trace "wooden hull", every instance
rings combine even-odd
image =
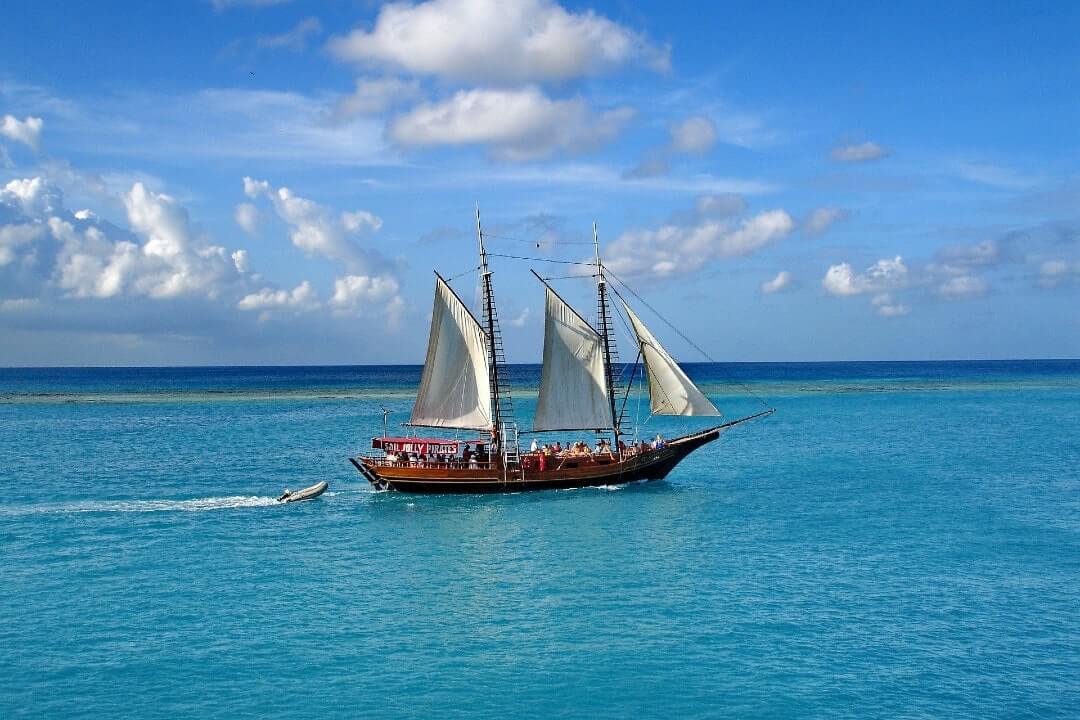
[[[636,481],[664,479],[684,457],[695,449],[718,438],[723,428],[719,427],[669,441],[663,448],[632,456],[621,462],[613,461],[581,462],[574,459],[556,460],[556,467],[548,471],[511,469],[504,475],[501,468],[488,469],[401,467],[378,464],[373,458],[349,458],[353,465],[373,486],[411,493],[484,493],[576,488],[623,484]]]

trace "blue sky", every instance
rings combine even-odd
[[[90,14],[59,4],[22,4],[6,10],[0,28],[0,365],[377,363],[422,361],[436,268],[467,298],[475,297],[474,204],[480,205],[492,252],[576,261],[590,256],[591,222],[598,222],[606,263],[716,358],[730,360],[814,360],[1080,357],[1080,6],[1069,3],[661,3],[444,0],[410,3],[195,0],[162,4],[100,2]],[[511,361],[537,362],[542,340],[542,292],[524,262],[497,258],[495,284]],[[587,317],[595,310],[587,280],[552,281]],[[677,358],[702,359],[653,320]],[[545,275],[563,276],[574,266],[532,262]]]

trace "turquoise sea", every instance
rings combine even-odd
[[[689,457],[666,481],[615,488],[488,496],[416,496],[372,492],[346,461],[381,431],[383,405],[395,424],[407,419],[420,368],[398,367],[0,370],[0,717],[185,717],[625,717],[1080,718],[1080,361],[698,365],[688,370],[730,417],[762,407],[729,379],[743,380],[778,409],[776,415],[735,429]],[[526,424],[535,401],[538,367],[513,367],[517,412]],[[275,494],[324,480],[332,489],[318,501],[279,507]],[[642,432],[672,435],[701,426],[700,422],[653,418]],[[645,417],[634,397],[627,404],[631,422]]]

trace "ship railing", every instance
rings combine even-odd
[[[490,459],[483,461],[476,460],[464,461],[459,458],[451,460],[417,460],[411,459],[407,461],[393,460],[383,457],[364,457],[365,461],[371,465],[381,467],[415,468],[430,469],[492,469],[496,464]]]

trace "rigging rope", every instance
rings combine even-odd
[[[627,291],[631,294],[670,328],[681,338],[710,362],[717,366],[730,383],[737,385],[766,408],[771,407],[768,402],[745,383],[737,378],[722,364],[689,338],[638,294],[621,278],[607,267],[603,266],[604,274],[612,278]],[[487,253],[492,257],[567,265],[595,267],[595,262],[572,261],[497,253]],[[610,287],[622,301],[626,301],[616,287]],[[630,333],[632,337],[636,337],[636,333]],[[503,239],[514,240],[512,237]],[[577,277],[587,277],[585,274]],[[621,314],[616,313],[621,319]],[[571,278],[576,276],[565,276]]]
[[[557,239],[551,240],[531,240],[494,234],[485,231],[483,235],[485,239],[490,238],[525,244],[533,245],[538,247],[542,245],[549,245],[553,247],[569,245],[593,246],[592,241],[577,241]]]
[[[548,281],[552,280],[573,279],[594,278],[598,277],[596,273],[588,275],[583,275],[579,274],[558,276],[552,276],[542,277],[543,280]]]
[[[766,408],[770,407],[769,403],[761,396],[755,392],[747,385],[733,375],[720,363],[684,334],[628,285],[617,275],[605,267],[605,273],[614,279],[626,290],[652,312],[681,338],[722,371],[731,383],[736,384],[759,402]],[[626,301],[616,288],[612,288],[622,301]]]
[[[476,266],[476,267],[463,271],[445,280],[446,283],[448,284],[457,279],[466,275],[476,272],[480,269],[480,266]]]
[[[551,259],[536,257],[522,256],[494,253],[488,253],[488,257],[497,257],[520,260],[543,262],[559,264],[585,266],[594,267],[596,263],[592,262],[568,261]]]

